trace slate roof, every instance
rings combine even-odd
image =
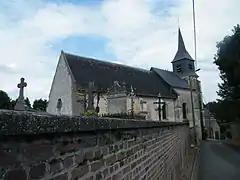
[[[185,46],[182,35],[179,27],[178,34],[178,50],[172,62],[172,63],[183,59],[188,59],[194,61],[194,60],[190,55],[186,49]]]
[[[135,90],[135,93],[139,95],[152,96],[157,96],[160,92],[163,97],[168,97],[175,98],[176,94],[171,89],[169,85],[164,82],[161,78],[159,78],[157,74],[148,70],[141,69],[109,62],[100,60],[73,55],[68,53],[64,53],[67,62],[69,66],[77,85],[82,88],[86,88],[89,81],[94,81],[95,87],[99,89],[106,90],[112,86],[114,81],[118,81],[126,84],[126,87],[129,92],[132,85]]]
[[[180,78],[176,73],[169,71],[156,68],[152,67],[151,70],[151,71],[156,72],[159,76],[163,78],[163,80],[167,82],[171,87],[185,89],[189,89],[189,86],[186,80]]]

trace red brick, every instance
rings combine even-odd
[[[86,160],[93,160],[95,158],[94,153],[94,151],[90,150],[86,152],[84,158]]]
[[[112,155],[106,159],[106,161],[107,165],[111,165],[115,163],[117,160],[117,156],[114,154]]]
[[[118,172],[118,173],[113,175],[112,178],[112,180],[118,180],[122,178],[122,172]]]
[[[10,153],[6,152],[0,152],[0,166],[9,166],[14,165],[20,162],[17,157],[17,154],[16,154],[9,152]]]
[[[30,161],[47,160],[53,156],[53,150],[54,146],[49,144],[32,144],[34,145],[30,145],[25,148],[25,152],[24,155],[26,159]]]
[[[64,145],[65,144],[61,144],[57,145],[57,151],[58,151],[62,154],[67,153],[65,152],[70,152],[79,150],[81,147],[82,146],[78,143],[71,143]]]
[[[84,154],[82,151],[80,154],[76,154],[75,156],[75,160],[77,164],[82,163],[84,160]]]
[[[52,179],[55,180],[68,180],[68,174],[61,174],[63,175],[59,175]]]
[[[96,171],[102,167],[104,166],[104,161],[102,160],[97,160],[99,161],[95,161],[90,165],[91,167],[91,172],[95,172]]]
[[[4,180],[27,180],[27,176],[25,170],[19,169],[14,169],[16,170],[12,170],[8,172],[5,176]]]
[[[51,173],[55,173],[60,171],[62,169],[61,164],[61,160],[57,159],[54,160],[49,163],[50,165],[50,169]]]
[[[46,169],[46,167],[44,163],[41,163],[41,164],[34,166],[31,168],[29,173],[30,177],[34,179],[35,178],[41,178],[45,175]]]
[[[68,168],[72,166],[73,164],[73,156],[69,156],[65,158],[63,162],[64,166],[64,168]]]
[[[78,178],[82,177],[88,173],[89,171],[89,166],[87,165],[83,165],[85,166],[80,166],[76,168],[72,171],[72,179],[74,180]]]

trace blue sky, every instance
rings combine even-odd
[[[17,98],[18,94],[17,84],[23,76],[29,84],[24,94],[32,101],[36,98],[48,98],[51,84],[61,50],[83,56],[93,57],[148,69],[153,66],[159,68],[171,70],[171,61],[176,52],[177,46],[177,29],[179,24],[181,27],[185,43],[189,52],[193,57],[192,5],[190,0],[72,0],[10,0],[6,1],[0,1],[0,52],[1,56],[0,61],[0,77],[3,81],[0,88],[7,92],[11,98]],[[240,2],[237,0],[196,0],[197,44],[198,54],[198,65],[201,69],[199,75],[202,82],[204,100],[207,101],[216,99],[217,84],[220,80],[218,76],[218,71],[216,67],[212,62],[216,49],[216,42],[222,39],[225,35],[230,33],[233,26],[239,23],[239,19],[240,13],[238,9]]]
[[[108,51],[105,46],[108,42],[108,39],[98,36],[71,36],[64,39],[57,41],[52,42],[49,43],[55,51],[59,51],[59,49],[63,49],[64,51],[69,52],[73,54],[78,54],[82,56],[90,57],[95,58],[106,60],[115,61],[117,60],[115,56],[110,50]]]

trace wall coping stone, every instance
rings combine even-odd
[[[70,116],[62,115],[61,116],[48,114],[49,113],[42,113],[26,111],[1,110],[0,110],[0,136],[23,135],[47,134],[52,133],[71,133],[84,132],[104,130],[130,129],[143,128],[151,128],[164,127],[179,126],[188,125],[188,123],[170,122],[164,122],[144,120],[119,119],[115,118],[97,117]]]

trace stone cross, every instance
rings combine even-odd
[[[119,90],[120,86],[118,81],[114,81],[114,86],[113,84],[114,92],[117,92]]]
[[[26,79],[22,78],[21,77],[20,82],[17,86],[20,90],[19,92],[19,96],[18,98],[14,109],[17,110],[26,110],[26,106],[24,98],[24,88],[27,87],[27,83],[23,81]]]
[[[162,99],[160,92],[158,95],[158,101],[154,102],[153,103],[153,104],[157,104],[158,106],[159,107],[155,110],[158,111],[159,121],[161,121],[161,116],[162,106],[164,103]]]

